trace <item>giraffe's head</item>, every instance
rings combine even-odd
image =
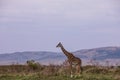
[[[60,41],[56,47],[61,47],[62,45]]]

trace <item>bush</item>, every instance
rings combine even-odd
[[[30,69],[34,70],[38,70],[40,66],[41,65],[33,60],[29,60],[28,62],[27,60],[27,65],[28,65]]]

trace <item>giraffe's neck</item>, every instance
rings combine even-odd
[[[68,57],[70,54],[62,45],[61,48],[61,49],[64,54]]]

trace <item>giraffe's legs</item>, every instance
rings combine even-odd
[[[79,73],[79,66],[77,64],[75,68],[76,68],[76,77]]]
[[[82,71],[81,65],[79,64],[74,65],[70,64],[70,72],[71,78],[75,76],[76,77],[81,75]],[[73,72],[74,68],[75,66],[75,75],[73,75],[74,71]]]
[[[82,71],[81,72],[81,67],[78,63],[78,65],[76,65],[76,75],[79,76],[80,76]]]
[[[70,73],[71,79],[73,76],[72,64],[70,62]]]

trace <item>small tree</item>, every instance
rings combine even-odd
[[[29,60],[25,63],[27,63],[27,65],[31,68],[29,69],[36,70],[39,68],[39,63],[38,63],[33,60]]]

